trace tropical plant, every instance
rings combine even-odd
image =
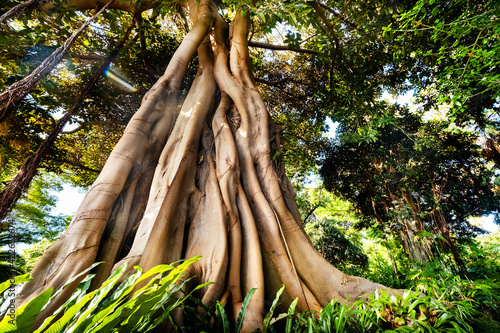
[[[51,287],[26,304],[15,309],[15,313],[11,315],[7,314],[0,323],[0,332],[28,332],[33,329],[37,332],[129,332],[142,332],[149,331],[164,323],[166,319],[173,320],[173,310],[177,308],[195,291],[208,285],[208,283],[194,288],[184,296],[179,297],[185,285],[189,280],[185,277],[185,272],[192,263],[197,261],[202,257],[196,257],[174,265],[162,265],[154,267],[144,274],[139,267],[135,267],[136,272],[125,278],[121,279],[127,267],[127,263],[116,269],[98,290],[90,290],[91,281],[95,275],[91,274],[85,275],[99,263],[93,265],[66,283],[61,289],[53,293]],[[71,284],[80,281],[76,289],[64,304],[50,316],[42,322],[36,322],[37,317],[47,305],[51,302]],[[0,291],[7,290],[10,286],[10,280],[0,285]],[[30,279],[20,278],[13,283],[25,282]],[[10,302],[10,298],[4,298],[2,303]]]
[[[215,308],[210,308],[199,299],[192,295],[190,297],[189,302],[185,302],[183,306],[183,312],[188,320],[182,325],[178,325],[177,323],[173,323],[176,331],[189,332],[208,332],[206,333],[229,332],[240,333],[242,329],[245,316],[252,297],[256,290],[257,289],[251,289],[246,295],[238,314],[235,320],[229,319],[231,314],[227,314],[222,303],[217,301]]]
[[[287,313],[280,314],[270,320],[271,325],[268,330],[275,333],[280,321],[286,320],[286,324],[280,327],[280,331],[289,333],[294,332],[316,332],[320,333],[341,332],[452,332],[462,333],[472,332],[472,327],[469,323],[477,312],[473,307],[473,303],[469,300],[449,302],[429,296],[424,296],[415,292],[407,291],[403,294],[386,292],[367,295],[368,300],[342,304],[334,300],[318,312],[311,312],[295,313],[295,302],[290,307]],[[275,302],[280,297],[277,295]]]
[[[16,229],[16,243],[20,243],[31,244],[45,239],[54,241],[66,227],[70,220],[69,216],[61,214],[54,214],[53,210],[56,206],[58,199],[56,193],[63,189],[63,182],[57,175],[47,172],[42,169],[34,180],[29,190],[21,198],[13,208],[7,220],[14,225]]]

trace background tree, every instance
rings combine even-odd
[[[304,224],[304,228],[316,249],[331,263],[344,272],[351,274],[359,274],[367,268],[368,264],[368,257],[363,253],[362,246],[362,240],[359,233],[353,232],[353,226],[357,223],[359,219],[350,202],[346,201],[334,196],[320,185],[316,187],[306,186],[300,189],[297,194],[296,199]]]
[[[8,219],[13,223],[16,228],[16,234],[17,242],[30,244],[41,241],[42,239],[51,240],[55,240],[59,235],[67,226],[70,221],[70,217],[62,214],[55,215],[52,211],[55,208],[57,200],[55,193],[62,190],[62,181],[56,176],[43,171],[35,179],[30,189],[18,202],[14,207]]]
[[[491,181],[494,171],[487,168],[480,156],[480,147],[475,144],[476,134],[456,128],[445,122],[428,121],[423,123],[419,117],[400,108],[394,118],[374,119],[371,123],[373,133],[364,133],[359,129],[341,125],[339,130],[341,141],[333,142],[321,170],[326,187],[353,201],[358,211],[370,219],[374,219],[380,227],[398,234],[406,252],[412,260],[420,262],[428,261],[435,251],[432,247],[438,244],[452,253],[455,261],[460,270],[464,270],[465,266],[455,245],[454,236],[459,238],[469,236],[478,230],[469,225],[466,218],[496,211],[496,199]],[[426,231],[438,236],[433,240],[428,238]],[[358,141],[365,134],[365,141]],[[386,108],[385,104],[381,103],[380,108]],[[358,225],[367,227],[370,223]]]

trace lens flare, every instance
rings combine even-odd
[[[105,76],[107,77],[108,81],[118,86],[124,90],[128,92],[136,92],[138,89],[133,86],[117,69],[114,69],[110,67],[108,67],[104,72]]]

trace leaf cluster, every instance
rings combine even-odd
[[[471,120],[483,128],[488,122],[486,110],[499,111],[495,102],[498,98],[500,72],[499,67],[500,53],[499,42],[499,29],[500,3],[495,0],[474,1],[474,2],[458,0],[451,1],[429,0],[421,0],[416,2],[412,8],[399,16],[398,21],[384,28],[384,35],[393,37],[401,43],[406,42],[402,53],[394,52],[394,56],[402,58],[404,62],[414,62],[415,66],[408,78],[415,89],[423,92],[430,87],[434,87],[432,93],[422,93],[422,99],[428,107],[438,103],[453,105],[453,120],[460,122]]]
[[[120,278],[126,269],[126,263],[114,271],[99,289],[90,292],[89,288],[93,275],[88,273],[97,263],[75,277],[53,294],[51,287],[29,302],[16,309],[13,318],[7,314],[0,323],[0,332],[28,332],[33,325],[37,314],[66,287],[79,278],[85,276],[71,296],[52,316],[47,318],[44,322],[35,332],[142,332],[149,331],[158,326],[171,316],[174,309],[179,307],[191,293],[179,298],[177,294],[181,292],[187,281],[183,276],[190,264],[202,257],[195,257],[179,264],[175,267],[171,265],[162,265],[155,267],[143,274],[139,267],[135,267],[136,272],[119,283]],[[0,292],[7,290],[11,285],[12,280],[8,280],[0,285]],[[19,279],[16,279],[15,283],[25,282],[31,278],[26,275]],[[3,298],[2,303],[9,302],[9,298]],[[207,284],[194,288],[193,292]]]

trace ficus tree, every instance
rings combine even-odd
[[[246,314],[244,332],[261,326],[265,300],[274,299],[274,292],[284,285],[286,290],[281,299],[285,306],[298,297],[297,310],[316,310],[335,299],[344,302],[385,287],[362,278],[346,275],[331,265],[314,249],[303,228],[293,191],[280,158],[280,126],[271,118],[253,77],[249,55],[249,42],[253,16],[263,21],[273,18],[271,8],[280,4],[247,1],[229,2],[222,6],[228,14],[223,16],[217,7],[221,3],[211,0],[164,3],[177,6],[179,11],[188,15],[189,30],[174,53],[164,73],[146,94],[94,183],[90,188],[67,230],[44,254],[32,271],[33,278],[18,295],[17,302],[23,303],[51,287],[56,289],[97,261],[104,262],[94,270],[93,288],[97,288],[117,266],[128,260],[130,269],[137,264],[145,270],[160,264],[200,255],[204,258],[191,266],[188,274],[196,276],[192,283],[215,282],[200,291],[201,301],[211,307],[218,300],[236,317],[245,295],[251,288],[257,288]],[[74,282],[54,299],[38,316],[36,326],[68,299],[78,282]],[[108,7],[137,13],[152,7],[152,3],[116,2]],[[68,1],[68,5],[82,10],[96,7],[95,1]],[[194,58],[198,64],[194,80],[186,85],[185,77]],[[298,4],[312,13],[323,12],[311,1]]]

